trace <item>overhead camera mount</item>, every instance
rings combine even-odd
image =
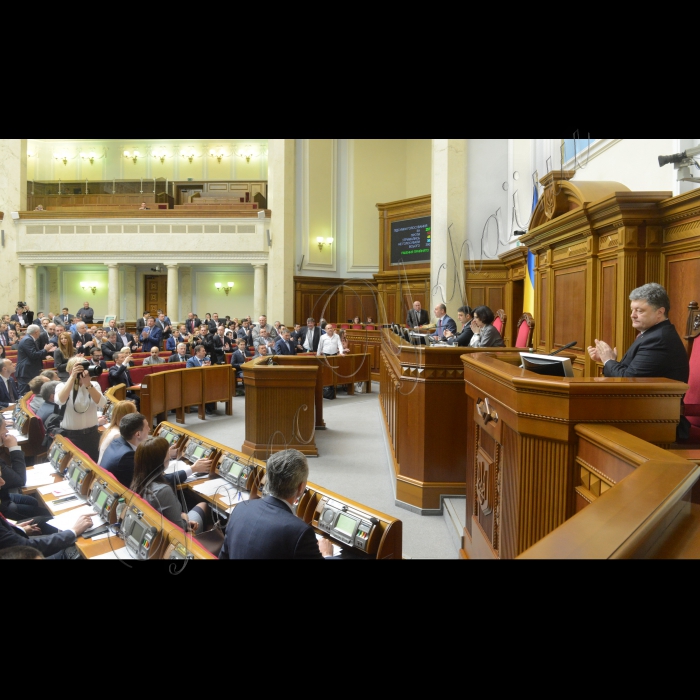
[[[694,147],[683,152],[674,154],[667,156],[658,156],[659,166],[662,167],[667,164],[672,163],[677,171],[677,181],[683,181],[700,183],[700,177],[696,177],[691,174],[691,166],[700,170],[700,164],[695,160],[694,156],[700,154],[700,147]]]

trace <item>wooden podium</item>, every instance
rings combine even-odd
[[[463,555],[467,558],[514,558],[572,516],[576,510],[576,490],[581,467],[593,469],[576,451],[575,425],[590,423],[613,425],[621,430],[663,447],[673,442],[680,414],[681,398],[688,388],[686,384],[662,378],[544,377],[519,368],[520,358],[518,353],[484,353],[462,355],[467,403],[462,444],[466,446],[466,524],[463,540]]]

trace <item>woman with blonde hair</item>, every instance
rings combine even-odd
[[[136,405],[131,401],[127,400],[123,400],[116,403],[112,410],[110,423],[106,426],[100,438],[98,464],[100,463],[105,451],[114,438],[120,436],[119,426],[123,417],[128,414],[136,412]]]
[[[72,336],[70,332],[64,331],[58,335],[58,345],[54,352],[54,363],[55,369],[58,374],[60,380],[64,382],[68,379],[69,373],[67,369],[67,365],[70,359],[76,355],[72,340]]]

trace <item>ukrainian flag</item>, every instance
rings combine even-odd
[[[534,292],[535,270],[535,255],[528,249],[527,263],[528,273],[524,282],[523,308],[523,312],[528,312],[534,316]],[[531,217],[537,205],[539,199],[536,186],[533,192],[533,199]]]

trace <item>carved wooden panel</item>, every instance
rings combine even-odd
[[[669,318],[679,333],[684,334],[687,316],[688,302],[693,301],[700,301],[700,251],[688,251],[667,256],[665,268],[665,286],[669,295],[671,306]]]
[[[617,298],[617,260],[603,262],[601,272],[600,307],[600,324],[598,332],[598,338],[610,343],[614,342],[616,327],[616,309],[617,305],[615,301]]]
[[[554,315],[552,347],[553,350],[574,340],[578,341],[575,349],[585,348],[585,312],[587,296],[585,267],[563,269],[554,271]]]
[[[548,289],[549,275],[545,273],[540,275],[540,291],[539,318],[543,320],[537,324],[539,327],[539,345],[546,345],[546,340],[548,313]]]
[[[155,318],[157,317],[157,310],[162,309],[167,315],[167,275],[145,275],[144,280],[145,289],[144,294],[145,304],[144,308]]]
[[[518,435],[508,424],[504,424],[502,429],[503,443],[500,470],[502,484],[499,513],[499,554],[501,559],[513,559],[517,554],[517,537],[520,506],[520,471],[517,458],[518,450]]]

